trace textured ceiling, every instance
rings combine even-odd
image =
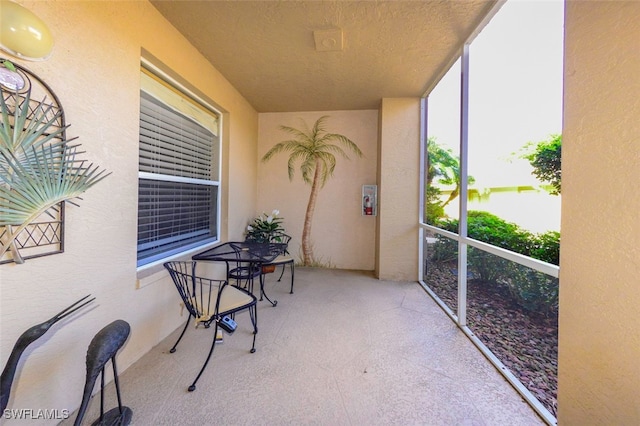
[[[454,54],[491,9],[495,0],[415,1],[182,1],[151,0],[152,4],[210,61],[259,112],[313,111],[377,109],[383,97],[415,97],[423,95],[435,77],[439,76]],[[343,49],[336,51],[318,51],[314,39],[314,30],[342,29]]]

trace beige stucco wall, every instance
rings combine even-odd
[[[133,326],[130,339],[117,358],[121,372],[182,323],[175,289],[167,278],[136,289],[137,178],[140,56],[143,48],[225,111],[223,179],[227,195],[223,209],[223,239],[242,236],[238,231],[255,212],[255,173],[258,115],[240,94],[172,27],[160,15],[148,2],[28,1],[23,3],[49,25],[55,38],[54,53],[48,61],[33,63],[15,60],[30,69],[50,85],[61,100],[70,127],[68,137],[78,136],[88,158],[113,173],[107,179],[86,193],[79,207],[69,206],[66,211],[66,250],[64,254],[29,260],[23,265],[0,265],[1,331],[0,364],[4,365],[18,336],[30,326],[45,320],[84,295],[90,294],[97,298],[91,309],[56,326],[24,353],[8,408],[76,409],[80,402],[84,382],[86,350],[91,339],[102,327],[116,319],[124,319]]]
[[[566,15],[562,206],[562,245],[560,267],[559,381],[559,425],[640,425],[640,245],[640,195],[637,190],[640,161],[640,34],[640,3],[635,1],[623,2],[572,2],[567,2]]]
[[[259,159],[278,142],[288,139],[292,136],[278,128],[282,125],[304,130],[303,119],[310,128],[322,115],[328,115],[326,131],[344,135],[356,143],[364,155],[361,159],[346,150],[350,160],[337,156],[337,165],[333,176],[320,192],[313,217],[311,232],[315,256],[318,262],[326,266],[344,269],[373,270],[375,253],[375,217],[361,215],[362,184],[376,184],[376,174],[378,131],[378,111],[374,110],[356,111],[307,112],[285,113],[261,113],[259,117]],[[302,231],[310,189],[302,180],[298,162],[293,181],[289,181],[287,169],[288,153],[281,153],[267,162],[258,162],[258,177],[257,214],[278,209],[285,220],[286,231],[292,236],[290,251],[297,259],[301,259],[301,243]]]
[[[418,280],[418,229],[420,142],[420,100],[416,98],[382,99],[380,114],[380,140],[378,157],[379,161],[378,170],[379,200],[378,235],[376,261],[376,275],[381,279],[399,280]]]

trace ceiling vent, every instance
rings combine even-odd
[[[343,36],[342,29],[337,29],[317,30],[313,31],[316,48],[317,51],[343,51]]]

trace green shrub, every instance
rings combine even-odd
[[[467,235],[471,238],[553,264],[559,265],[560,232],[552,231],[541,234],[534,234],[521,228],[516,224],[506,221],[491,213],[480,211],[468,211]],[[459,219],[444,219],[437,222],[437,226],[448,231],[458,233]],[[454,252],[457,256],[457,245]],[[443,258],[450,257],[443,254]]]
[[[550,231],[543,234],[539,234],[534,237],[532,247],[529,256],[555,265],[559,265],[560,243],[560,233],[555,231]]]
[[[426,223],[433,224],[445,216],[444,208],[443,203],[440,199],[441,192],[437,187],[428,186],[426,193]]]
[[[458,242],[447,237],[436,234],[437,241],[434,245],[433,260],[440,262],[446,262],[456,260],[458,255]],[[441,219],[434,222],[434,225],[451,232],[458,233],[458,221],[451,219]]]
[[[437,235],[436,237],[436,241],[434,245],[432,260],[440,263],[454,261],[457,259],[458,253],[458,242],[452,239],[443,236]]]
[[[468,247],[467,259],[470,271],[484,283],[494,284],[505,288],[517,304],[530,311],[535,311],[547,314],[557,312],[558,300],[558,280],[545,274],[541,273],[473,247]],[[559,264],[559,255],[560,233],[553,231],[542,234],[534,234],[500,218],[490,213],[472,210],[468,214],[468,237],[553,264]],[[441,261],[456,260],[458,253],[457,242],[445,237],[438,237],[434,250],[434,260]],[[459,221],[455,218],[438,221],[440,228],[453,232],[458,232]]]
[[[506,221],[488,212],[476,211],[470,211],[468,214],[468,230],[467,234],[471,238],[522,254],[528,254],[533,236],[530,232],[522,229],[518,225]]]
[[[467,260],[469,268],[481,281],[491,283],[497,283],[503,276],[508,267],[511,262],[487,252],[473,247],[468,248]]]
[[[503,280],[515,302],[520,306],[529,311],[536,312],[546,315],[558,313],[559,279],[515,263],[510,263]]]

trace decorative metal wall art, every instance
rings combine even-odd
[[[1,112],[0,129],[0,263],[14,262],[21,263],[26,259],[64,252],[64,214],[65,202],[77,198],[87,189],[108,175],[104,170],[98,171],[98,167],[79,159],[78,143],[71,143],[75,138],[67,139],[64,112],[58,98],[42,80],[24,68],[0,58],[0,108]]]

